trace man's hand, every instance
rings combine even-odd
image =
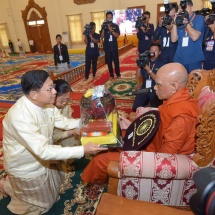
[[[163,19],[163,17],[160,17],[159,20],[159,24],[158,22],[159,27],[162,27]]]
[[[143,107],[138,107],[136,111],[136,118],[140,117],[140,116],[149,111],[153,109],[150,107],[145,107],[147,108]]]
[[[84,153],[85,155],[89,155],[89,154],[91,155],[95,154],[99,152],[108,150],[108,148],[101,148],[100,145],[99,145],[92,143],[86,143],[88,144],[84,145]]]
[[[76,135],[80,135],[80,130],[78,129],[73,129],[68,131],[68,136]]]
[[[136,90],[140,90],[142,84],[136,84],[134,88]]]
[[[108,28],[111,33],[113,31],[112,26],[111,24],[108,24]]]
[[[146,30],[145,26],[141,26],[140,30],[141,29],[145,34]]]
[[[148,64],[144,67],[143,67],[145,71],[149,72],[150,70],[150,68]]]
[[[119,121],[120,127],[121,129],[125,129],[125,130],[130,126],[131,122],[131,121],[119,115]]]
[[[58,66],[55,66],[56,71],[58,68]]]
[[[186,25],[188,24],[188,19],[186,18],[183,19],[183,24]]]

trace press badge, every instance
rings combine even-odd
[[[109,42],[112,42],[113,40],[113,36],[111,35],[110,34]]]
[[[59,57],[60,61],[63,61],[63,56],[61,54]]]
[[[183,47],[187,47],[188,45],[189,37],[183,37],[182,46]]]
[[[206,52],[207,51],[213,51],[214,44],[214,40],[211,40],[207,42]]]
[[[94,43],[92,41],[90,44],[91,49],[92,48],[94,48]]]
[[[149,40],[149,37],[145,35],[145,40]]]
[[[150,79],[146,79],[146,88],[151,88],[152,86],[152,80]]]
[[[168,37],[164,37],[163,40],[163,47],[169,47],[170,37],[166,38]]]

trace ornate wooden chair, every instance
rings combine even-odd
[[[136,200],[140,200],[159,203],[167,205],[182,206],[189,205],[189,199],[196,191],[195,185],[193,179],[193,174],[199,169],[208,166],[215,166],[215,101],[215,94],[212,93],[215,89],[215,70],[208,71],[202,70],[194,70],[189,76],[189,80],[187,86],[193,98],[197,98],[201,97],[201,103],[202,105],[201,112],[198,118],[199,124],[197,128],[197,133],[196,152],[192,155],[181,155],[171,154],[155,153],[140,151],[121,152],[120,162],[112,161],[109,163],[108,170],[109,177],[108,190],[109,193]],[[206,92],[203,96],[201,92],[205,86],[209,86],[211,91]]]

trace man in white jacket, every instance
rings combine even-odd
[[[52,105],[55,101],[56,93],[55,87],[52,80],[50,79],[49,74],[42,70],[28,71],[22,78],[21,86],[24,94],[8,112],[3,121],[3,138],[4,166],[8,176],[7,180],[1,181],[1,193],[7,194],[11,197],[11,201],[8,206],[9,210],[16,214],[42,214],[48,211],[57,200],[58,198],[60,186],[64,178],[64,174],[56,165],[50,164],[50,160],[64,160],[72,158],[80,158],[85,154],[93,154],[103,150],[100,146],[90,143],[84,146],[70,147],[63,147],[59,145],[54,145],[52,140],[54,127],[67,130],[78,128],[80,123],[80,119],[69,119],[63,116],[56,107]]]

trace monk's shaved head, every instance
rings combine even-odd
[[[170,63],[165,65],[159,69],[156,75],[155,82],[156,80],[156,85],[155,87],[156,93],[160,99],[162,99],[166,100],[174,94],[179,90],[185,87],[187,83],[188,78],[188,74],[187,71],[184,66],[178,63]]]
[[[156,76],[160,76],[167,81],[174,82],[178,83],[180,88],[182,88],[186,86],[188,78],[188,74],[187,71],[184,66],[178,63],[170,63],[161,67],[158,71],[156,75]]]

